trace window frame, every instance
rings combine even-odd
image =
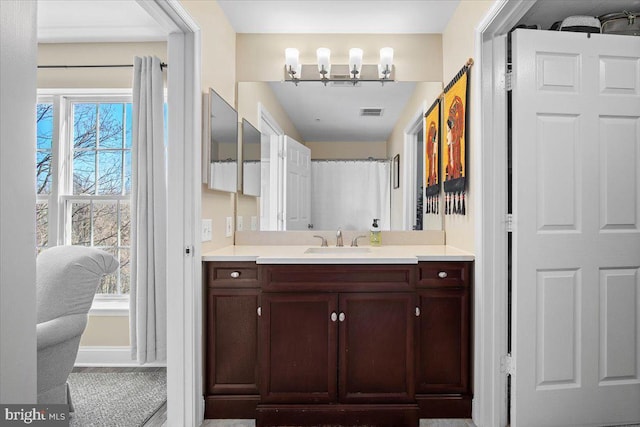
[[[117,204],[127,202],[131,205],[131,193],[124,195],[73,195],[73,148],[72,143],[74,138],[73,109],[74,103],[132,103],[132,89],[38,89],[37,103],[53,103],[53,115],[51,173],[53,177],[50,194],[36,195],[36,203],[46,202],[48,206],[48,242],[45,247],[60,245],[71,244],[71,218],[67,213],[71,203],[77,201],[88,202],[113,201]],[[93,302],[90,313],[99,311],[101,315],[126,315],[129,311],[129,294],[106,294],[96,293]],[[119,208],[117,214],[120,219]],[[117,246],[119,252],[121,247]]]

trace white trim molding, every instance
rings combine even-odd
[[[159,363],[157,362],[141,365],[136,361],[131,358],[131,346],[80,346],[78,352],[74,366],[79,367],[160,367],[166,366],[165,362]]]

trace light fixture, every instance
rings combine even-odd
[[[385,79],[389,77],[391,73],[391,68],[393,64],[393,52],[394,54],[393,48],[389,47],[385,47],[380,49],[380,56],[378,68],[379,74],[379,79]]]
[[[316,52],[317,58],[318,70],[321,76],[321,80],[322,80],[326,83],[330,75],[331,68],[330,59],[330,49],[326,48],[318,48]]]
[[[287,71],[293,80],[298,80],[301,76],[301,65],[299,62],[299,53],[298,49],[294,48],[285,48],[285,62]]]
[[[371,82],[375,81],[383,83],[394,82],[393,49],[389,47],[380,49],[380,60],[378,64],[363,64],[363,50],[359,48],[349,48],[348,64],[331,64],[331,52],[329,48],[321,47],[316,50],[317,64],[299,64],[299,51],[294,48],[285,48],[285,81],[296,83],[313,81],[325,83],[332,82],[336,84],[351,82],[355,87],[361,82]]]
[[[358,79],[361,71],[362,66],[363,50],[359,48],[351,48],[349,51],[349,72],[353,80],[354,79]]]

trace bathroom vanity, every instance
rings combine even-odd
[[[203,256],[206,299],[205,418],[255,418],[257,426],[300,425],[340,425],[417,426],[420,418],[469,418],[471,414],[471,304],[473,256],[445,246],[406,246],[371,248],[364,252],[334,251],[307,254],[304,247],[234,246]]]

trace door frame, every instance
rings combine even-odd
[[[473,421],[480,426],[507,426],[507,399],[506,372],[510,369],[503,363],[507,350],[507,332],[508,328],[507,309],[508,300],[507,279],[508,257],[507,244],[507,193],[508,189],[507,162],[507,110],[505,76],[506,64],[506,35],[535,3],[527,0],[496,0],[484,18],[475,28],[475,67],[479,68],[479,79],[474,78],[471,98],[481,100],[471,117],[473,139],[480,142],[477,150],[479,158],[476,162],[474,178],[478,181],[476,200],[475,278],[474,317],[474,376],[475,392],[473,408]]]
[[[404,137],[404,152],[403,183],[401,183],[404,203],[402,203],[402,230],[412,230],[415,217],[417,199],[415,186],[416,178],[416,164],[417,136],[421,128],[424,135],[424,127],[423,120],[427,106],[425,100],[420,107],[411,117],[404,129],[403,133]],[[412,209],[408,207],[410,201]]]
[[[167,307],[167,425],[199,426],[204,418],[202,343],[202,297],[201,246],[198,238],[201,213],[201,112],[202,107],[201,84],[201,36],[199,27],[178,0],[135,0],[166,30],[168,63],[167,74],[168,122],[168,145],[167,150],[169,182],[167,190],[168,200],[180,201],[180,203],[170,203],[167,208],[167,220],[169,224],[181,225],[167,228],[167,300],[172,302]]]

